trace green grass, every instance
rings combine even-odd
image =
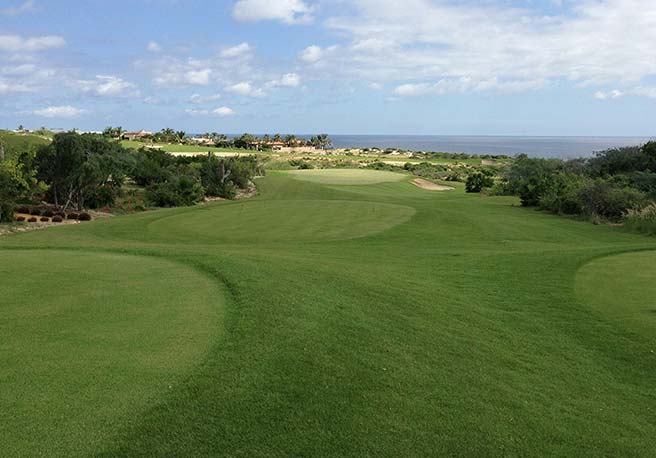
[[[124,140],[120,142],[124,147],[129,148],[138,149],[142,147],[156,146],[164,151],[169,152],[186,153],[184,152],[193,153],[207,153],[208,151],[219,152],[230,152],[255,153],[251,151],[234,148],[220,148],[204,146],[190,145],[166,144],[153,144],[136,141],[130,141]]]
[[[466,195],[461,188],[444,194],[413,187],[407,174],[394,181],[375,179],[365,185],[350,171],[331,171],[330,178],[275,172],[258,181],[260,195],[246,202],[225,202],[111,218],[89,223],[0,237],[0,336],[0,443],[6,456],[52,456],[271,457],[582,456],[652,456],[656,445],[655,338],[648,321],[656,276],[651,252],[623,254],[656,249],[653,238],[520,208],[514,198]]]
[[[5,154],[7,158],[13,158],[18,156],[22,153],[35,149],[42,145],[50,143],[49,141],[41,137],[34,135],[19,135],[10,131],[0,130],[0,143],[4,145]]]
[[[329,185],[368,185],[389,182],[394,182],[403,180],[405,176],[399,173],[384,171],[375,171],[363,169],[312,169],[308,170],[299,170],[287,172],[290,175],[297,179],[317,183]]]

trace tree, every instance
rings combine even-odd
[[[34,170],[28,170],[26,166],[18,161],[14,160],[5,160],[0,163],[0,222],[9,222],[13,221],[16,202],[22,199],[27,200],[31,199],[34,194],[45,191],[46,186],[38,181]]]
[[[51,144],[41,147],[36,154],[35,163],[38,170],[38,177],[51,187],[47,196],[56,206],[65,210],[70,206],[75,206],[79,211],[87,204],[94,206],[111,204],[120,190],[125,174],[132,166],[132,156],[118,143],[98,135],[88,134],[80,135],[74,132],[55,135]]]
[[[326,149],[328,147],[332,145],[332,141],[328,136],[327,134],[319,134],[319,135],[311,137],[310,143],[314,146],[322,149]]]

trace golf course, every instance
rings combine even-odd
[[[517,197],[492,197],[466,192],[461,182],[449,190],[427,190],[414,185],[410,174],[360,169],[270,171],[254,181],[259,192],[253,198],[142,212],[0,236],[0,457],[489,457],[653,457],[656,446],[656,239],[608,224],[597,224],[521,207]]]

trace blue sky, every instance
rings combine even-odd
[[[26,126],[98,130],[108,125],[153,130],[170,127],[187,131],[317,133],[347,134],[618,135],[654,136],[656,129],[656,2],[652,0],[240,0],[229,1],[167,0],[102,1],[98,0],[0,0],[0,127]]]

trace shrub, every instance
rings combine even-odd
[[[30,213],[30,209],[29,207],[25,205],[21,205],[16,208],[17,213],[28,214]]]
[[[53,210],[47,209],[42,212],[43,217],[44,216],[50,218],[54,216]]]
[[[493,178],[484,172],[475,172],[477,173],[470,174],[467,178],[465,187],[467,193],[476,193],[481,192],[484,188],[488,188],[493,186],[494,182]]]
[[[202,200],[204,196],[204,189],[194,178],[186,175],[182,175],[174,177],[169,181],[152,185],[146,189],[146,198],[152,206],[166,207],[187,206],[192,205]]]
[[[644,193],[631,188],[619,188],[604,180],[597,180],[591,184],[580,188],[577,192],[577,198],[581,207],[583,214],[589,216],[598,215],[599,217],[614,221],[620,221],[629,210],[641,208],[647,205],[648,199]]]
[[[50,218],[43,216],[45,217],[41,217],[40,220],[42,222],[49,222],[50,220]]]
[[[19,222],[23,222],[27,219],[23,216],[18,216],[17,218],[16,216],[16,221]]]
[[[54,217],[53,215],[52,222],[55,223],[61,223],[63,220],[62,216],[56,215]]]
[[[81,221],[89,221],[92,219],[90,214],[85,212],[83,212],[78,215],[78,220]]]
[[[625,216],[625,226],[630,229],[639,232],[645,233],[649,235],[656,235],[656,203],[652,203],[641,209],[629,209]]]
[[[28,222],[32,223],[36,223],[37,222],[37,218],[33,216],[28,219]]]
[[[67,214],[67,219],[72,220],[77,220],[79,216],[77,213],[72,212]]]
[[[41,216],[41,209],[37,207],[33,207],[30,211],[29,214],[35,216]]]
[[[14,203],[10,200],[2,201],[0,199],[0,222],[9,222],[13,221],[14,217],[15,209]]]

